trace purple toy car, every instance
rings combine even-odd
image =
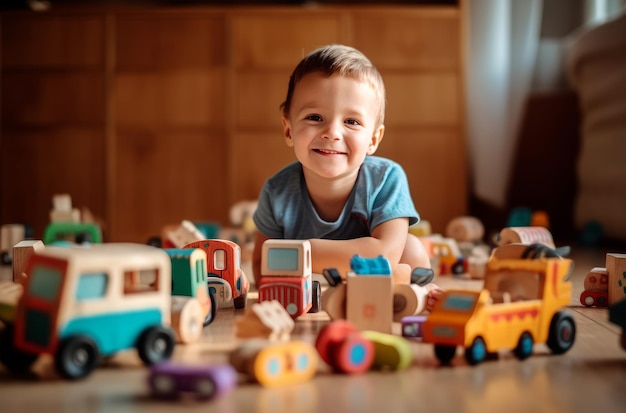
[[[199,366],[170,362],[164,362],[152,366],[149,374],[148,381],[151,391],[152,397],[165,398],[178,398],[182,392],[194,393],[198,399],[208,400],[227,392],[233,389],[237,382],[237,374],[233,367],[227,364],[221,365],[209,365]]]

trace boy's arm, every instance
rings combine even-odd
[[[321,274],[324,268],[337,268],[344,278],[350,268],[350,260],[354,254],[358,254],[364,257],[374,257],[382,255],[389,260],[392,270],[399,263],[403,254],[407,240],[408,232],[408,218],[397,218],[385,222],[374,228],[370,237],[365,237],[347,240],[311,239],[313,272]]]

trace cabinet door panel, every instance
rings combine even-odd
[[[354,32],[354,45],[368,56],[379,69],[418,69],[423,70],[444,69],[449,70],[459,67],[459,23],[456,12],[452,10],[424,12],[387,13],[382,16],[374,13],[355,13],[353,22]]]
[[[32,224],[36,237],[41,237],[45,227],[49,222],[49,213],[52,208],[52,195],[59,193],[67,193],[72,196],[73,206],[77,208],[87,207],[98,217],[105,218],[105,183],[104,132],[99,129],[84,129],[74,128],[48,129],[33,131],[21,131],[3,130],[2,148],[0,160],[2,181],[1,202],[2,207],[1,222],[22,222]]]
[[[340,16],[331,14],[278,13],[258,16],[243,15],[236,17],[233,22],[233,32],[234,62],[236,68],[270,68],[291,70],[307,53],[320,46],[331,43],[337,43],[341,38]]]
[[[58,68],[101,67],[104,62],[104,15],[54,15],[28,16],[23,15],[10,18],[3,18],[1,27],[2,49],[2,64],[4,68],[18,67]]]
[[[3,103],[2,118],[5,125],[21,125],[38,126],[54,124],[80,125],[91,124],[103,125],[105,116],[104,109],[104,77],[102,73],[85,71],[87,72],[43,72],[3,73],[2,96]]]
[[[125,131],[119,133],[116,142],[117,165],[115,179],[115,231],[112,235],[118,240],[144,242],[152,235],[158,235],[163,225],[179,223],[182,219],[197,220],[212,220],[225,218],[229,207],[227,161],[227,139],[223,132],[215,131],[210,137],[203,133],[185,132],[174,133],[139,131],[133,132]]]
[[[292,149],[287,147],[281,134],[255,134],[237,134],[232,141],[232,152],[236,163],[243,162],[242,167],[231,168],[232,180],[232,192],[234,201],[256,199],[266,179],[273,175],[283,167],[296,160]]]
[[[400,126],[423,125],[443,125],[450,126],[459,124],[459,104],[458,99],[460,95],[459,84],[456,76],[449,73],[410,74],[406,73],[384,72],[383,75],[387,92],[387,98],[388,102],[386,114],[386,124]]]
[[[116,22],[116,69],[124,71],[164,70],[197,68],[207,68],[213,66],[225,65],[227,57],[226,26],[224,17],[205,15],[154,14],[148,15],[121,15]]]
[[[281,119],[282,113],[280,109],[280,104],[285,101],[290,72],[284,71],[275,71],[266,73],[252,72],[246,72],[242,73],[237,77],[236,88],[237,92],[236,123],[237,128],[244,129],[257,128],[277,130],[280,134],[281,128]]]
[[[175,73],[161,73],[157,72],[138,74],[119,73],[116,79],[116,118],[118,125],[152,127],[160,125],[205,127],[220,125],[224,122],[227,107],[225,100],[227,83],[224,69],[214,69],[203,72],[180,71]]]

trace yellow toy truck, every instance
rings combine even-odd
[[[554,354],[562,354],[569,350],[574,343],[576,329],[573,317],[561,308],[570,304],[572,287],[568,281],[572,268],[572,261],[560,257],[556,254],[545,254],[546,246],[510,245],[496,249],[488,261],[484,287],[481,291],[449,290],[439,299],[424,325],[423,341],[434,344],[435,355],[442,364],[449,364],[455,355],[457,346],[465,347],[465,360],[471,365],[475,365],[501,350],[512,349],[518,359],[523,360],[532,355],[534,343],[545,343]]]

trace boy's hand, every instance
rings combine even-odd
[[[444,290],[440,287],[433,283],[429,283],[424,287],[428,290],[427,301],[425,306],[425,310],[432,311],[437,301],[442,297]]]

